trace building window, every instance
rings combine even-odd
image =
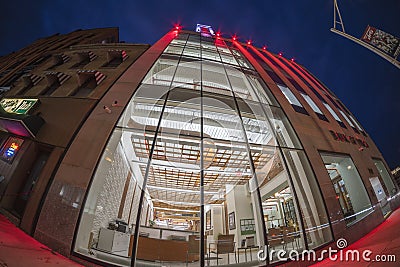
[[[47,86],[43,91],[41,94],[44,95],[50,95],[59,87],[69,79],[70,77],[69,75],[59,72],[47,72],[46,74]]]
[[[307,112],[299,101],[289,88],[285,86],[277,84],[277,85],[288,101],[297,112],[302,113],[308,115],[308,113]]]
[[[16,94],[21,95],[22,95],[28,91],[34,86],[38,84],[43,78],[44,77],[33,74],[27,74],[22,77],[23,81],[23,86],[21,90]]]
[[[59,54],[57,55],[53,55],[52,60],[52,65],[49,69],[49,70],[61,65],[69,61],[70,59],[70,57],[64,54]]]
[[[349,156],[327,153],[320,153],[336,193],[336,198],[340,205],[347,225],[352,225],[366,216],[373,211],[372,206],[367,191],[359,174],[352,160]]]
[[[128,58],[126,51],[122,50],[109,50],[107,53],[107,63],[102,66],[103,67],[115,68],[117,67],[124,61]]]
[[[83,51],[81,52],[76,52],[76,57],[77,55],[78,62],[72,66],[70,67],[73,68],[81,68],[85,66],[92,61],[97,57],[92,51]]]
[[[393,196],[396,194],[397,190],[391,177],[384,164],[382,160],[377,159],[373,159],[375,165],[378,171],[378,172],[382,179],[384,183],[387,190],[388,195],[392,197]]]
[[[326,117],[316,104],[311,98],[310,96],[304,93],[300,93],[300,94],[305,100],[317,115],[317,116],[322,120],[328,121]]]
[[[324,105],[329,112],[339,124],[341,127],[346,128],[346,127],[339,117],[335,112],[330,106],[330,105],[325,102],[323,102]]]
[[[104,74],[98,71],[92,70],[81,70],[77,72],[78,76],[78,82],[79,86],[76,90],[73,95],[79,97],[88,96],[106,77]]]
[[[323,198],[316,179],[304,151],[289,149],[284,149],[285,160],[287,162],[299,203],[303,219],[305,230],[308,240],[308,245],[310,249],[318,247],[332,240],[333,238],[329,223],[328,215],[325,207]]]

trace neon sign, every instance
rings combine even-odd
[[[21,146],[24,141],[23,139],[13,137],[9,137],[7,141],[4,145],[1,151],[1,159],[6,162],[11,163],[17,154]]]
[[[200,32],[202,36],[209,37],[214,36],[215,34],[215,33],[211,26],[207,25],[197,24],[196,27],[196,32]]]

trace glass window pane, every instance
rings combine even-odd
[[[301,107],[303,106],[301,104],[296,97],[291,91],[288,87],[284,86],[282,86],[278,84],[277,86],[278,86],[290,104],[295,105]]]
[[[203,61],[202,70],[202,82],[203,90],[207,92],[211,92],[228,95],[232,95],[231,91],[225,72],[225,70],[222,64],[214,63],[210,61]]]
[[[358,130],[363,131],[363,130],[356,120],[350,115],[349,116],[350,118],[356,126],[357,126]]]
[[[252,86],[255,92],[258,96],[259,97],[259,101],[263,103],[267,103],[272,105],[279,106],[279,105],[270,91],[270,90],[267,85],[266,85],[262,79],[254,75],[246,74],[247,79],[248,79]]]
[[[140,193],[143,187],[144,171],[148,161],[149,150],[148,148],[152,143],[154,137],[154,133],[135,130],[124,130],[116,129],[109,141],[94,175],[90,190],[85,204],[78,231],[75,244],[75,250],[89,257],[98,257],[98,251],[107,251],[116,259],[122,256],[127,258],[129,254],[130,232],[136,220]],[[114,228],[119,229],[117,233],[120,244],[119,250],[113,250],[112,242],[115,234]]]
[[[143,207],[140,223],[137,253],[137,263],[160,262],[173,262],[178,265],[190,260],[192,266],[199,266],[200,240],[200,208],[201,204],[200,191],[201,180],[200,171],[201,156],[200,121],[200,91],[196,91],[176,88],[170,90],[162,117],[158,135],[155,141],[151,164],[147,177],[146,198],[151,207],[152,215],[145,217]],[[173,245],[175,249],[174,254],[169,251]]]
[[[377,169],[379,174],[383,180],[389,196],[393,196],[396,194],[397,190],[392,179],[383,162],[383,161],[377,159],[373,159],[374,163]]]
[[[152,68],[147,74],[143,81],[144,84],[153,84],[160,85],[169,86],[175,71],[178,61],[178,57],[170,55],[162,55],[153,66]]]
[[[274,128],[280,146],[284,147],[301,148],[301,145],[295,133],[286,116],[280,108],[272,107],[271,106],[272,115],[267,117],[271,118],[271,123]]]
[[[313,110],[315,112],[323,115],[322,111],[321,111],[315,103],[310,97],[311,96],[301,93],[300,93],[302,96],[310,106]]]
[[[206,49],[202,49],[202,57],[203,59],[207,59],[215,61],[221,61],[221,59],[217,51],[215,50]]]
[[[183,46],[173,45],[169,45],[164,51],[164,53],[176,54],[179,55],[181,54],[183,50]]]
[[[251,144],[272,145],[273,146],[277,145],[275,137],[268,120],[267,115],[271,115],[272,113],[269,106],[264,105],[262,108],[260,103],[248,101],[244,101],[238,98],[239,111],[240,110],[243,123],[247,137],[248,142]],[[265,110],[269,110],[266,114]]]
[[[197,60],[186,60],[188,59],[182,57],[175,74],[174,79],[172,85],[172,87],[179,87],[191,89],[196,90],[200,90],[201,78],[201,62]]]
[[[334,118],[335,120],[341,122],[340,118],[338,116],[330,106],[331,105],[326,104],[328,103],[323,103],[324,105]]]
[[[207,237],[207,248],[213,254],[218,252],[218,260],[211,260],[209,265],[236,264],[234,256],[238,249],[251,246],[264,247],[264,235],[262,225],[263,219],[260,209],[260,203],[257,193],[251,185],[253,177],[250,166],[248,151],[245,143],[230,142],[211,139],[207,139],[205,143],[204,152],[205,169],[204,173],[205,217],[205,234]],[[244,250],[239,250],[237,257],[240,262],[245,262],[245,257],[250,257],[249,253],[252,253],[253,260],[257,259],[257,248],[244,254]],[[256,264],[261,264],[257,260]]]
[[[188,46],[189,42],[188,40],[188,43],[185,48],[183,52],[183,55],[186,56],[196,57],[199,58],[200,56],[200,51],[199,47],[196,47]]]
[[[260,160],[256,160],[257,164],[257,177],[259,181],[259,188],[262,202],[263,218],[267,232],[267,237],[269,248],[275,250],[285,250],[288,252],[292,250],[296,250],[301,252],[305,248],[302,227],[300,222],[301,218],[301,214],[297,207],[298,205],[294,196],[292,187],[290,183],[288,174],[284,167],[281,155],[277,149],[273,148],[263,147],[261,154],[265,156],[260,158]],[[253,160],[261,151],[252,148]],[[270,262],[280,261],[274,254]]]
[[[350,126],[354,128],[355,126],[354,125],[343,111],[339,109],[339,111],[341,114],[345,119]]]
[[[168,87],[162,86],[150,85],[142,85],[136,90],[135,95],[130,102],[122,115],[117,125],[121,127],[130,128],[142,129],[143,130],[152,126],[154,131],[158,123],[161,113],[162,107],[164,103],[165,98],[168,91]]]
[[[320,153],[333,185],[340,205],[347,225],[352,225],[366,216],[373,211],[369,197],[359,174],[351,158],[348,156],[324,153]]]
[[[207,97],[203,97],[203,107],[204,127],[203,131],[206,138],[218,139],[231,141],[238,142],[245,142],[244,135],[240,119],[236,111],[235,106],[233,99],[225,97],[215,98]]]
[[[303,151],[284,149],[285,158],[289,168],[302,213],[305,229],[307,242],[310,249],[318,247],[332,240],[332,236],[327,213],[321,193],[319,189],[318,184],[307,159]]]

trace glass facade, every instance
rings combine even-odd
[[[305,249],[318,247],[332,240],[331,228],[319,187],[305,153],[285,114],[272,95],[268,87],[240,51],[223,41],[194,34],[181,33],[172,41],[153,65],[134,94],[110,137],[92,180],[76,236],[74,252],[102,261],[126,266],[145,263],[167,266],[190,266],[231,264],[247,262],[249,266],[269,263],[258,261],[257,256],[258,249],[294,249],[300,252]],[[278,260],[272,257],[271,262]]]
[[[336,198],[339,202],[341,207],[346,224],[351,225],[365,217],[373,211],[372,205],[366,189],[360,176],[352,160],[349,156],[329,153],[321,153],[322,158],[336,193]]]

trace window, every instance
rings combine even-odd
[[[393,196],[396,194],[397,190],[390,175],[385,166],[382,160],[377,159],[373,159],[374,163],[377,169],[379,174],[383,180],[389,196]]]
[[[70,57],[64,54],[57,54],[59,55],[54,55],[52,58],[52,66],[48,69],[50,70],[67,62],[70,60]]]
[[[106,77],[104,74],[98,71],[92,70],[81,70],[83,71],[78,71],[78,80],[79,86],[76,90],[73,95],[76,96],[80,97],[87,96],[93,91],[93,89],[97,87]]]
[[[289,102],[290,104],[295,105],[301,107],[303,107],[296,97],[295,96],[290,90],[289,88],[284,86],[278,85],[278,86],[286,98]]]
[[[44,95],[50,95],[59,87],[70,78],[70,76],[66,74],[59,72],[47,72],[46,74],[47,86],[41,94]]]
[[[341,127],[346,128],[344,124],[335,112],[330,106],[330,105],[325,102],[323,103],[324,105],[330,113],[339,124]]]
[[[306,234],[308,239],[308,244],[310,249],[318,247],[332,240],[332,234],[330,230],[327,212],[324,205],[324,201],[318,186],[318,183],[304,152],[299,150],[294,150],[284,149],[284,155],[290,171],[302,214]]]
[[[349,156],[326,153],[320,153],[336,193],[336,197],[341,207],[345,221],[347,225],[352,225],[366,216],[373,211],[371,203],[368,194],[361,178],[352,160]]]
[[[126,52],[123,50],[109,50],[107,53],[107,63],[105,63],[102,67],[116,68],[117,67],[124,61],[126,60],[128,56]]]
[[[302,113],[308,115],[307,111],[306,111],[302,105],[296,97],[291,91],[288,87],[281,85],[277,84],[277,85],[284,95],[288,101],[297,112]]]
[[[323,113],[316,104],[311,98],[310,96],[304,93],[300,93],[300,94],[310,106],[320,119],[327,121],[327,119]]]
[[[70,67],[73,68],[81,68],[85,66],[92,61],[97,57],[92,51],[84,51],[82,52],[78,52],[76,53],[78,61],[77,63]]]

